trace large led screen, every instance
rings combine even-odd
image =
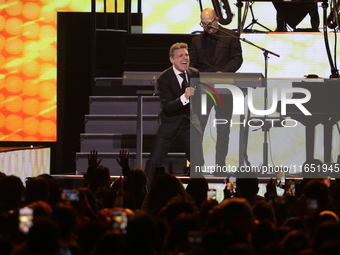
[[[91,0],[0,0],[0,141],[41,141],[52,142],[57,140],[56,131],[56,116],[57,110],[56,105],[56,76],[57,12],[91,12]],[[300,77],[309,73],[316,73],[323,77],[328,76],[330,73],[324,48],[322,34],[315,33],[319,35],[303,35],[292,37],[281,35],[274,37],[266,37],[267,34],[260,34],[254,37],[244,36],[248,39],[252,39],[262,47],[267,47],[271,50],[278,50],[282,58],[270,57],[268,73],[270,77]],[[142,29],[143,33],[190,33],[201,30],[199,25],[200,1],[190,0],[173,1],[159,0],[143,0],[142,5],[143,20]],[[274,31],[276,27],[276,11],[271,2],[253,2],[253,14],[256,20],[270,30]],[[239,72],[264,72],[264,62],[261,51],[247,44],[243,44],[245,62]],[[107,0],[107,12],[114,12],[116,4],[118,12],[124,12],[124,1],[120,0],[116,2]],[[236,6],[236,1],[228,1],[234,17],[228,27],[232,29],[237,29],[237,18],[238,10]],[[260,32],[269,32],[258,24],[254,24],[251,28]],[[103,12],[103,1],[96,1],[96,8],[98,12]],[[245,26],[250,25],[253,18],[248,8],[248,13]],[[307,16],[299,26],[304,27],[309,27],[309,17]],[[201,2],[203,8],[213,6],[211,1],[205,0]],[[137,12],[137,0],[132,0],[132,12]],[[322,8],[318,7],[321,16]],[[242,13],[246,8],[242,8]]]

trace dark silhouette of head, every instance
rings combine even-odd
[[[62,186],[60,181],[56,179],[52,176],[48,174],[42,174],[37,177],[39,177],[45,179],[48,185],[48,191],[49,196],[48,199],[48,203],[52,206],[56,205],[60,200]]]
[[[304,187],[304,191],[303,193],[306,200],[306,202],[313,200],[315,200],[317,204],[318,209],[317,207],[318,212],[325,210],[329,201],[329,191],[327,186],[325,183],[318,179],[313,179],[306,183]]]
[[[126,254],[153,254],[157,246],[157,242],[156,244],[158,230],[156,222],[154,218],[150,214],[142,213],[138,213],[133,216],[128,222],[126,238],[127,242],[127,250]]]
[[[195,202],[198,208],[201,206],[204,201],[206,201],[207,197],[207,193],[208,189],[209,189],[207,180],[204,178],[191,178],[188,183],[186,190]]]
[[[1,212],[10,211],[8,210],[16,209],[20,206],[21,202],[24,192],[24,186],[20,178],[16,176],[12,175],[5,177],[0,180],[0,202]]]
[[[197,216],[198,214],[197,208],[195,204],[192,200],[190,200],[180,197],[173,197],[167,204],[164,208],[164,214],[167,221],[170,226],[182,215],[193,215]]]
[[[60,229],[61,238],[62,237],[69,237],[74,230],[77,225],[78,221],[77,217],[77,213],[73,206],[72,205],[67,203],[58,203],[57,205],[53,207],[53,211],[51,215],[51,218],[56,222]]]
[[[276,220],[275,211],[271,203],[264,201],[257,201],[252,207],[254,214],[257,220],[261,221],[266,220],[270,222],[274,225],[276,224]]]
[[[109,188],[111,184],[110,172],[108,167],[102,166],[98,166],[92,171],[88,173],[89,183],[89,188],[92,192],[96,193],[96,191],[100,188]]]
[[[223,225],[225,229],[229,229],[234,235],[237,238],[241,240],[248,240],[249,236],[254,229],[255,225],[253,212],[251,207],[247,200],[243,198],[230,198],[224,200],[220,205],[220,213]]]
[[[160,210],[174,197],[179,196],[190,199],[188,195],[179,179],[178,179],[173,175],[166,173],[164,173],[156,179],[149,192],[149,196],[148,211],[154,215],[157,215]]]
[[[49,189],[47,181],[44,178],[40,177],[32,177],[34,178],[29,178],[26,182],[26,203],[30,204],[37,201],[41,201],[48,202],[49,194]]]
[[[259,190],[258,184],[259,186],[258,178],[250,173],[247,173],[247,175],[245,174],[237,176],[236,182],[236,186],[240,194],[239,195],[244,198],[248,200],[248,201],[251,205],[257,201],[258,199],[257,194]]]
[[[122,235],[118,232],[114,230],[108,230],[101,236],[95,245],[90,254],[91,255],[122,255],[124,254],[125,244],[126,246],[125,241]]]
[[[56,254],[59,248],[59,243],[58,245],[59,237],[59,231],[58,227],[52,220],[45,218],[34,222],[33,226],[29,230],[27,242],[27,246],[29,253],[27,254],[47,255],[51,254]]]

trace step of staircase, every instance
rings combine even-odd
[[[91,96],[89,100],[90,110],[89,115],[122,115],[137,114],[138,104],[138,96]],[[160,101],[158,96],[142,96],[142,104],[143,114],[150,115],[157,115],[159,111],[160,107]]]
[[[167,157],[166,157],[161,165],[165,167],[166,171],[169,171],[177,175],[184,175],[184,170],[186,163],[185,153],[168,153]],[[110,170],[110,175],[121,175],[121,168],[116,161],[119,157],[119,153],[108,153],[98,152],[98,159],[102,160],[100,165],[108,167]],[[88,163],[88,158],[89,152],[80,152],[76,154],[76,170],[78,174],[80,174],[87,171]],[[136,153],[132,152],[129,154],[130,160],[130,168],[132,169],[136,167]],[[146,163],[150,156],[150,153],[142,153],[143,164],[142,169],[145,170]]]
[[[136,134],[118,134],[114,133],[106,134],[98,134],[89,133],[80,135],[81,143],[81,152],[89,152],[92,150],[96,150],[102,152],[118,152],[122,149],[128,150],[130,152],[136,152]],[[150,152],[156,135],[143,135],[143,152]],[[171,147],[170,152],[184,152],[183,148],[179,140]]]
[[[137,128],[137,115],[85,115],[85,133],[113,133],[128,134],[132,134],[136,132]],[[158,126],[157,119],[158,115],[143,115],[143,134],[156,134]]]

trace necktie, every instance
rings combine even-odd
[[[180,73],[179,75],[183,78],[182,85],[181,83],[182,92],[185,93],[185,90],[188,85],[185,73]]]
[[[182,93],[186,93],[185,92],[186,87],[188,87],[188,84],[185,73],[184,72],[179,74],[183,79],[181,86],[182,90]],[[191,107],[190,103],[185,106],[186,115],[189,119],[190,113],[190,107]]]

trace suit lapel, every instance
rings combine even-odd
[[[193,77],[193,72],[189,67],[187,70],[188,83],[191,84],[190,82],[192,77]]]
[[[186,71],[187,75],[188,83],[190,84],[191,73],[189,67]]]
[[[171,68],[170,76],[171,82],[171,86],[172,84],[173,89],[176,93],[178,95],[182,94],[181,87],[181,85],[180,85],[175,73],[172,67]]]

